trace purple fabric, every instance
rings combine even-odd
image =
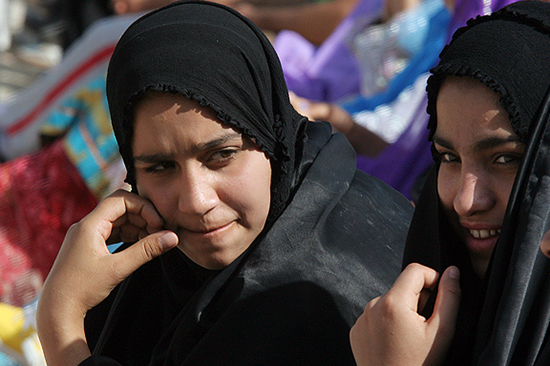
[[[346,43],[346,38],[356,23],[365,19],[374,18],[379,15],[383,4],[383,0],[359,0],[352,12],[345,18],[326,41],[318,48],[314,46],[297,33],[290,31],[283,31],[279,33],[274,42],[274,46],[280,58],[288,88],[298,95],[312,100],[333,102],[338,101],[346,97],[360,92],[360,73],[358,64]]]
[[[428,119],[426,111],[427,101],[425,97],[417,107],[410,124],[405,131],[395,143],[389,146],[377,157],[373,159],[361,156],[357,156],[357,167],[371,175],[375,176],[384,181],[407,197],[410,200],[414,199],[413,188],[419,176],[426,171],[433,161],[432,159],[428,137],[427,121]]]
[[[383,151],[381,155],[373,159],[361,156],[357,156],[357,167],[362,170],[386,182],[410,199],[414,198],[413,187],[420,175],[426,171],[432,163],[430,147],[431,143],[427,140],[428,132],[427,126],[428,120],[428,115],[426,111],[427,97],[425,97],[423,102],[418,106],[409,126],[398,140]],[[483,13],[484,9],[484,4],[482,0],[456,0],[456,5],[449,31],[449,39],[456,29],[465,25],[467,20]],[[498,0],[491,3],[491,11],[495,11],[508,4],[514,2],[509,0]]]
[[[360,92],[360,79],[359,68],[346,43],[346,36],[358,19],[376,16],[380,12],[382,0],[360,0],[353,12],[349,15],[321,47],[317,48],[294,32],[281,32],[275,41],[275,47],[280,57],[289,89],[299,95],[313,100],[330,101],[339,101],[346,97]],[[419,106],[412,106],[417,108],[409,126],[400,138],[374,159],[361,156],[357,156],[357,167],[369,174],[375,176],[389,184],[410,199],[413,199],[413,187],[420,175],[429,168],[432,162],[427,126],[426,98]],[[449,27],[449,39],[456,29],[465,25],[467,20],[487,11],[483,0],[456,0],[455,10]],[[491,12],[515,1],[505,0],[497,0],[489,3]]]

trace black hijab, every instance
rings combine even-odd
[[[133,133],[132,118],[132,106],[148,90],[178,93],[214,110],[222,122],[236,128],[253,139],[270,158],[273,172],[270,220],[279,214],[288,200],[300,174],[295,164],[300,159],[306,119],[295,111],[289,102],[288,93],[278,57],[264,34],[250,21],[231,9],[216,4],[197,1],[187,1],[175,3],[146,15],[138,20],[123,34],[110,61],[107,79],[107,96],[115,135],[128,172],[127,181],[135,188],[135,181],[131,147]],[[188,18],[194,21],[181,21]],[[144,57],[131,57],[137,54]]]
[[[550,316],[550,273],[547,259],[540,251],[540,241],[549,226],[550,196],[550,144],[550,132],[548,125],[550,102],[548,95],[550,77],[550,4],[537,1],[521,1],[512,4],[490,15],[470,20],[465,27],[457,30],[450,43],[441,53],[439,65],[433,69],[427,86],[431,137],[437,128],[436,102],[440,86],[447,75],[467,76],[478,80],[500,95],[500,103],[507,110],[513,129],[527,146],[522,165],[518,171],[508,204],[501,232],[484,280],[479,279],[475,274],[465,246],[459,239],[442,212],[437,194],[437,166],[433,169],[419,200],[406,245],[404,263],[419,262],[441,271],[453,264],[461,268],[461,285],[463,294],[455,338],[445,363],[449,365],[536,365],[549,364],[547,332]]]
[[[384,183],[357,170],[355,155],[351,146],[342,134],[333,134],[329,124],[308,122],[292,108],[278,59],[270,43],[256,26],[228,7],[203,1],[187,1],[175,3],[145,16],[132,25],[122,37],[113,55],[108,72],[107,91],[115,133],[128,171],[128,182],[135,184],[131,150],[133,105],[148,90],[179,93],[213,109],[221,121],[251,137],[269,157],[273,171],[271,207],[266,227],[242,255],[219,272],[211,273],[195,265],[178,249],[174,249],[144,265],[118,286],[105,301],[87,313],[85,323],[87,339],[94,355],[81,365],[108,364],[112,359],[127,365],[353,365],[354,361],[349,342],[349,330],[369,300],[387,291],[399,273],[405,239],[413,207],[407,199]]]

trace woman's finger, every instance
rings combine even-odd
[[[459,278],[459,271],[457,267],[451,265],[442,275],[438,290],[438,294],[434,308],[434,312],[428,321],[430,327],[436,328],[438,332],[447,332],[454,333],[454,324],[459,308],[461,296],[461,292]]]
[[[433,346],[427,357],[428,364],[441,364],[454,337],[456,320],[460,306],[461,292],[459,280],[459,269],[451,265],[442,275],[438,290],[438,295],[435,304],[433,313],[427,322],[427,332],[434,341]]]
[[[117,274],[122,280],[128,276],[144,264],[148,262],[156,257],[177,246],[179,240],[176,234],[173,232],[165,230],[149,235],[122,251],[112,255],[111,259],[116,269]]]
[[[97,206],[85,219],[97,223],[97,229],[107,243],[114,227],[120,227],[128,223],[146,229],[150,232],[161,230],[164,224],[162,219],[150,201],[133,193],[122,190],[119,190],[108,197]]]
[[[399,294],[400,298],[408,308],[416,312],[417,312],[422,297],[423,302],[425,298],[426,289],[432,290],[436,284],[439,276],[437,271],[425,266],[416,263],[412,263],[407,266],[399,276],[388,293],[390,296],[394,293]]]

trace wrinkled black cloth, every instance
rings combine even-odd
[[[120,285],[105,302],[90,311],[86,318],[86,328],[89,344],[93,350],[103,331],[102,348],[80,365],[116,365],[115,361],[126,365],[355,365],[349,344],[349,330],[369,300],[388,291],[399,272],[403,248],[412,206],[404,197],[380,181],[356,169],[354,152],[342,134],[331,135],[329,124],[309,123],[307,131],[306,148],[301,164],[308,165],[307,172],[293,198],[282,214],[258,242],[233,263],[219,273],[198,272],[179,250],[175,249],[145,265]],[[108,317],[107,328],[102,329]]]
[[[512,4],[490,15],[470,20],[466,27],[457,30],[451,42],[440,55],[441,60],[428,81],[428,89],[431,137],[437,128],[436,103],[439,88],[447,75],[467,76],[475,78],[502,96],[499,101],[508,112],[513,129],[527,146],[525,156],[516,177],[498,241],[484,279],[476,277],[467,250],[443,214],[437,192],[437,165],[432,170],[416,207],[404,254],[404,265],[413,262],[422,263],[441,272],[450,265],[457,265],[461,271],[461,288],[463,293],[457,323],[457,331],[444,365],[550,365],[550,351],[547,336],[550,319],[550,281],[549,260],[540,252],[540,242],[544,234],[550,227],[550,132],[548,124],[550,70],[547,66],[550,61],[550,4],[537,1],[521,1]]]
[[[108,69],[107,94],[115,134],[128,171],[127,182],[134,184],[132,153],[132,109],[147,90],[178,93],[214,110],[221,122],[250,137],[269,158],[272,168],[271,205],[265,228],[245,252],[220,272],[209,271],[194,264],[177,248],[145,265],[120,284],[106,300],[88,313],[85,322],[87,339],[94,355],[82,364],[175,365],[354,365],[348,332],[369,300],[387,291],[398,274],[412,206],[404,197],[380,181],[357,170],[354,150],[341,134],[333,134],[329,124],[309,122],[292,108],[278,58],[267,38],[254,24],[230,8],[202,1],[178,2],[144,16],[129,27],[117,45]]]

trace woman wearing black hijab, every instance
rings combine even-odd
[[[291,107],[279,62],[271,45],[258,28],[230,8],[206,2],[194,1],[177,3],[146,15],[131,26],[119,41],[109,66],[107,92],[113,125],[134,193],[116,192],[69,231],[39,300],[38,329],[49,364],[200,365],[354,365],[348,338],[348,331],[368,300],[387,290],[399,272],[401,256],[412,208],[406,199],[383,183],[356,170],[353,150],[341,134],[333,135],[329,124],[309,122]],[[110,255],[104,243],[113,241],[136,242]]]
[[[359,339],[373,330],[367,323],[383,311],[400,313],[399,307],[388,306],[388,298],[397,298],[404,302],[421,299],[420,288],[435,288],[436,276],[429,269],[409,263],[419,263],[441,272],[449,268],[443,275],[435,304],[429,302],[419,316],[396,317],[394,323],[381,321],[377,329],[392,329],[392,350],[405,356],[412,347],[400,342],[426,333],[430,342],[422,342],[429,364],[460,365],[548,365],[550,361],[550,346],[547,339],[550,320],[550,280],[549,261],[540,251],[541,240],[549,227],[549,152],[550,70],[547,66],[550,61],[550,3],[522,1],[510,5],[488,16],[476,18],[457,31],[440,56],[441,60],[428,81],[428,108],[436,167],[430,176],[417,206],[407,241],[404,258],[405,270],[388,295],[372,301],[352,331],[353,351],[374,345],[369,340],[360,346]],[[397,329],[397,325],[416,324],[401,334]],[[406,285],[418,288],[417,296],[412,296]],[[460,291],[456,285],[457,266],[460,271]],[[408,365],[424,364],[421,356]],[[454,332],[456,309],[458,314]]]

